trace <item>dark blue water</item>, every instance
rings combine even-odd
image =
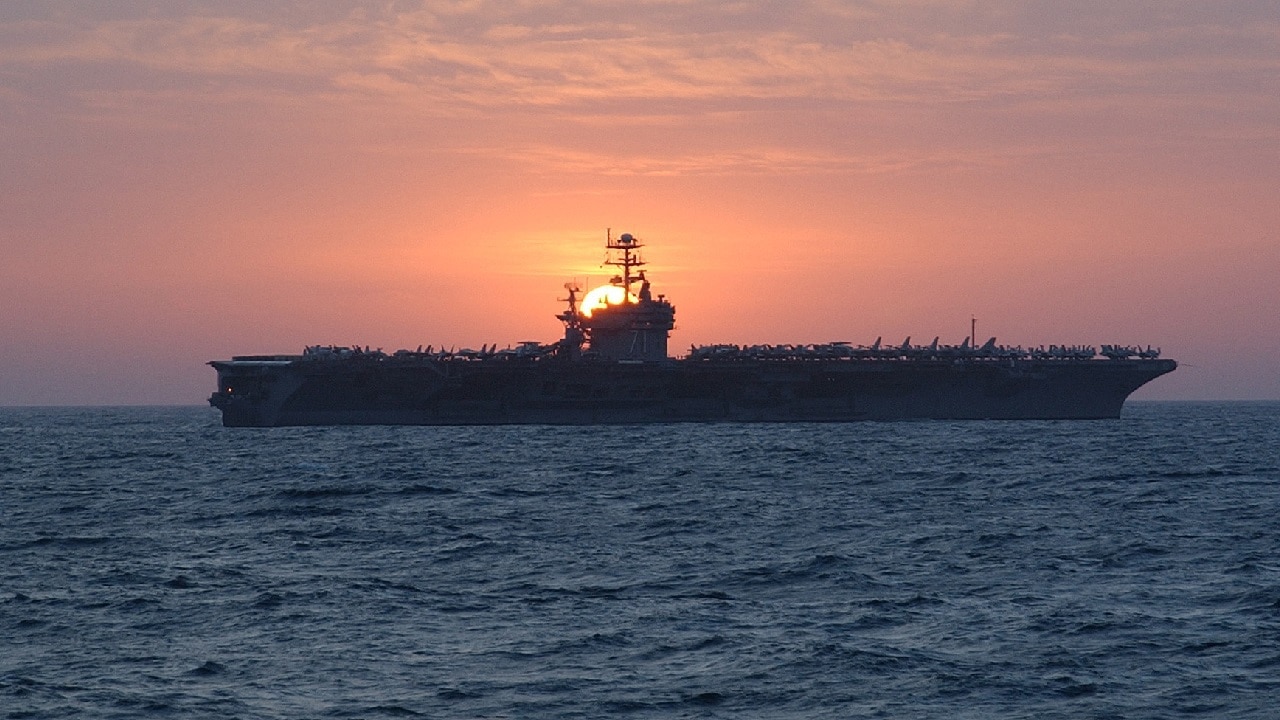
[[[1121,421],[584,427],[223,429],[206,409],[0,409],[0,718],[746,717],[759,718],[1274,718],[1280,702],[1280,404],[1131,404]]]

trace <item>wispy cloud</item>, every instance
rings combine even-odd
[[[993,166],[1048,157],[1069,147],[1076,152],[1114,152],[1184,141],[1186,137],[1276,140],[1275,113],[1280,111],[1280,21],[1261,10],[1211,13],[1180,4],[1158,16],[1123,7],[1088,14],[1017,2],[976,3],[809,0],[720,4],[680,0],[562,2],[557,0],[370,3],[353,11],[343,3],[319,3],[306,14],[247,4],[234,13],[212,2],[202,12],[103,10],[96,21],[52,14],[0,22],[0,102],[29,124],[52,109],[66,122],[107,120],[133,131],[146,126],[178,131],[194,117],[287,118],[366,128],[349,139],[371,153],[452,153],[507,162],[540,172],[639,177],[787,174],[869,174]]]
[[[591,152],[553,145],[529,145],[525,146],[474,147],[460,152],[519,163],[527,166],[533,172],[551,175],[580,174],[598,177],[730,176],[807,174],[872,175],[892,172],[953,170],[964,167],[996,167],[1046,154],[1041,150],[1010,147],[999,152],[967,151],[924,153],[871,153],[848,155],[832,152],[809,152],[782,147],[753,149],[734,152],[656,154],[615,152]]]
[[[0,28],[0,65],[7,71],[64,64],[92,64],[115,68],[114,82],[124,84],[135,71],[191,76],[274,78],[281,89],[374,91],[420,103],[548,107],[622,98],[707,99],[823,98],[850,101],[949,101],[1073,91],[1094,84],[1135,91],[1194,85],[1227,75],[1275,75],[1280,62],[1271,50],[1280,39],[1280,22],[1257,21],[1241,25],[1186,23],[1139,29],[1121,21],[1110,31],[1084,21],[1074,27],[1059,17],[1035,21],[997,3],[985,26],[972,20],[954,30],[943,25],[955,3],[857,6],[818,0],[777,5],[707,7],[699,3],[430,2],[406,11],[390,7],[311,23],[264,17],[238,17],[214,12],[192,16],[124,18],[85,24],[46,19],[10,23]],[[892,20],[914,17],[922,26]]]

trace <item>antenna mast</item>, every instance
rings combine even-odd
[[[630,302],[631,291],[630,287],[636,280],[632,275],[632,269],[640,267],[645,264],[641,258],[638,251],[643,244],[630,233],[622,233],[616,240],[612,238],[611,229],[607,231],[607,241],[606,246],[609,251],[620,251],[620,255],[616,252],[611,252],[604,264],[622,267],[621,283],[625,290],[625,297],[624,302]]]

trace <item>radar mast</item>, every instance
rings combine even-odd
[[[642,242],[630,233],[622,233],[616,239],[612,237],[611,229],[607,229],[607,237],[606,248],[608,253],[604,264],[622,268],[622,274],[613,278],[611,282],[624,288],[625,292],[623,302],[630,303],[632,294],[631,289],[632,284],[638,281],[644,281],[644,274],[643,269],[633,278],[632,269],[642,267],[645,263],[639,253],[639,249],[643,246]]]

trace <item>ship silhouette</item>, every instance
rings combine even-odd
[[[1044,346],[1028,349],[998,345],[994,337],[979,346],[972,336],[959,345],[913,345],[908,338],[899,345],[849,343],[692,346],[684,357],[669,357],[668,340],[675,326],[675,307],[662,295],[653,295],[640,251],[643,243],[631,234],[606,235],[607,263],[619,271],[609,284],[580,297],[581,288],[569,283],[565,309],[556,316],[564,325],[563,337],[551,343],[523,342],[511,347],[482,346],[479,350],[424,347],[387,353],[365,347],[309,346],[299,355],[253,355],[209,362],[217,372],[217,389],[209,399],[227,426],[386,424],[451,425],[474,424],[559,424],[697,422],[833,422],[911,419],[1094,419],[1118,417],[1129,394],[1146,383],[1177,368],[1150,346]]]

